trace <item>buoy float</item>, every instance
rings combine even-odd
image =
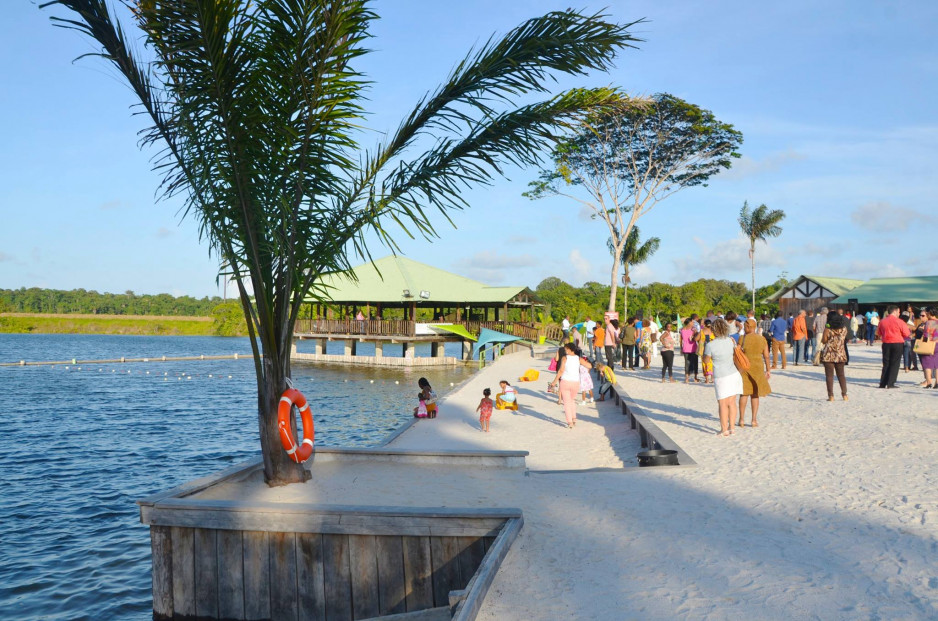
[[[293,461],[297,463],[303,463],[312,455],[314,439],[314,427],[311,412],[304,395],[299,391],[293,388],[288,388],[281,397],[278,409],[278,422],[282,445],[284,449]],[[292,432],[290,423],[292,416],[292,409],[295,405],[299,411],[301,416],[303,428],[303,442],[298,446]]]

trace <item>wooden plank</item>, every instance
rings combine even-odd
[[[216,618],[218,614],[218,581],[217,558],[217,531],[213,529],[195,529],[193,534],[194,546],[195,584],[195,597],[196,613],[198,617],[206,618]]]
[[[485,545],[482,537],[458,537],[460,550],[459,558],[462,581],[460,588],[466,588],[470,580],[480,566],[485,555]]]
[[[434,605],[439,606],[449,605],[449,591],[460,589],[461,579],[458,558],[459,549],[457,537],[430,537],[430,543]]]
[[[376,549],[378,576],[380,615],[388,615],[406,612],[406,597],[404,577],[404,558],[402,537],[398,536],[377,536],[376,541]]]
[[[491,546],[476,574],[472,587],[469,591],[466,598],[457,608],[453,617],[453,621],[470,621],[475,619],[481,607],[488,590],[494,580],[496,572],[507,554],[512,544],[520,532],[523,525],[523,518],[517,518],[509,521]]]
[[[432,580],[432,567],[429,537],[402,537],[404,572],[406,607],[407,611],[414,611],[432,608],[434,603]]]
[[[270,533],[270,616],[273,621],[297,621],[297,576],[296,537],[294,533]]]
[[[349,560],[352,590],[353,618],[358,619],[364,619],[380,615],[378,580],[375,537],[371,535],[349,535]]]
[[[263,461],[259,459],[254,459],[236,464],[219,472],[186,482],[181,485],[149,496],[137,501],[138,507],[151,506],[160,501],[178,496],[191,495],[218,484],[234,479],[245,478],[253,472],[263,467]]]
[[[195,596],[195,570],[193,529],[189,528],[172,527],[171,532],[172,545],[173,589],[173,598],[174,616],[196,615]]]
[[[217,532],[218,602],[218,618],[244,619],[244,585],[242,533],[238,531],[221,530]]]
[[[242,542],[243,548],[244,602],[244,616],[248,619],[266,619],[271,617],[270,604],[270,587],[269,534],[265,532],[245,531]]]
[[[347,535],[323,535],[323,551],[324,585],[326,612],[325,618],[329,621],[349,621],[353,620],[352,609],[352,595],[349,556],[349,539]]]
[[[164,618],[171,619],[174,613],[173,602],[172,540],[171,529],[167,527],[154,526],[150,528],[152,566],[152,584],[153,614],[154,618]]]
[[[323,551],[322,535],[318,534],[301,533],[297,535],[297,583],[298,593],[297,602],[299,619],[324,619],[326,614],[324,584]]]

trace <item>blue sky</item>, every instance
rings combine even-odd
[[[661,203],[639,222],[643,235],[661,237],[661,249],[649,263],[632,272],[638,285],[654,281],[680,283],[705,276],[749,282],[748,242],[740,238],[736,218],[744,200],[786,211],[782,236],[757,249],[757,284],[772,283],[781,272],[860,278],[937,273],[938,122],[933,119],[938,92],[938,3],[852,1],[767,3],[660,1],[584,3],[573,5],[593,12],[607,6],[615,21],[648,20],[632,29],[645,42],[621,55],[611,73],[559,81],[558,87],[613,84],[640,95],[666,91],[706,108],[744,132],[743,158],[704,188],[686,189]],[[94,48],[77,34],[52,27],[45,12],[25,0],[9,5],[0,26],[0,136],[0,288],[43,287],[121,292],[221,295],[216,279],[217,261],[199,239],[197,221],[181,218],[178,202],[154,201],[159,177],[150,171],[151,152],[140,152],[135,143],[144,120],[131,116],[132,95],[109,66],[97,59],[72,60]],[[536,286],[544,277],[558,276],[577,286],[590,280],[608,283],[610,267],[605,224],[583,218],[577,205],[563,198],[533,201],[520,196],[537,171],[512,169],[507,180],[466,193],[472,209],[454,214],[455,229],[440,220],[437,241],[401,239],[404,255],[492,284]],[[377,132],[391,130],[420,96],[440,82],[468,49],[536,14],[569,6],[568,2],[467,0],[463,2],[413,1],[378,2],[372,53],[361,65],[372,80],[369,126]]]

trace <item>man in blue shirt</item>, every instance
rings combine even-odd
[[[772,359],[771,368],[776,369],[776,355],[778,354],[781,359],[782,369],[786,369],[786,354],[785,350],[786,342],[786,334],[788,331],[788,322],[783,318],[783,314],[780,310],[774,319],[771,323],[770,330],[772,338]]]

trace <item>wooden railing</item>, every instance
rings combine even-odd
[[[377,320],[373,319],[359,320],[352,319],[330,320],[320,319],[304,320],[296,321],[295,334],[325,334],[348,335],[385,336],[415,336],[415,322],[406,320]]]
[[[366,320],[344,319],[339,320],[311,319],[301,319],[296,321],[295,334],[315,334],[365,336],[390,336],[411,337],[416,335],[416,322],[405,320]],[[513,335],[536,343],[539,334],[537,329],[532,324],[515,322],[504,323],[496,321],[462,321],[460,322],[426,322],[431,323],[441,323],[464,326],[471,333],[478,334],[481,328],[485,328]]]

